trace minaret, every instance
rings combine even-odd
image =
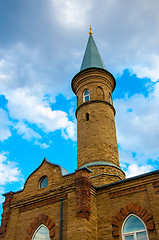
[[[77,97],[77,107],[76,111],[77,123],[77,162],[78,168],[87,167],[92,171],[91,178],[92,176],[92,183],[97,186],[120,180],[125,178],[125,175],[121,169],[119,163],[118,150],[117,146],[115,122],[114,118],[115,114],[115,110],[113,106],[112,93],[114,90],[116,83],[115,79],[111,73],[107,71],[101,58],[93,38],[91,28],[90,26],[89,38],[87,45],[81,67],[80,72],[73,77],[72,84],[72,88]]]

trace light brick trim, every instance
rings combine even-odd
[[[34,219],[35,220],[31,223],[29,229],[28,227],[27,233],[25,239],[26,240],[31,240],[34,233],[38,227],[42,224],[43,224],[48,228],[50,236],[50,239],[53,240],[55,235],[55,224],[53,220],[49,216],[42,214],[40,215]]]
[[[154,229],[154,224],[153,217],[149,211],[143,207],[139,205],[136,203],[130,203],[125,206],[125,207],[120,209],[120,210],[113,219],[112,222],[112,233],[114,237],[120,236],[119,235],[122,224],[124,220],[129,214],[133,213],[140,217],[144,222],[146,226],[149,231]]]

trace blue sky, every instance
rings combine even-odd
[[[99,1],[91,0],[30,0],[26,1],[16,0],[1,0],[0,5],[0,137],[0,194],[10,191],[16,191],[22,188],[26,179],[41,163],[44,157],[48,158],[51,162],[64,166],[70,173],[76,169],[77,152],[76,139],[76,121],[75,117],[76,99],[71,89],[71,81],[74,75],[79,71],[88,39],[89,25],[92,25],[93,36],[107,70],[115,76],[117,84],[113,97],[116,110],[116,124],[120,163],[128,177],[154,170],[159,168],[159,84],[159,46],[158,42],[159,36],[159,18],[158,14],[159,0],[154,0],[152,4],[149,0],[119,0]],[[0,196],[0,204],[5,199]]]

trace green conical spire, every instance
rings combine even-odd
[[[106,69],[100,55],[94,40],[92,36],[92,32],[90,27],[89,37],[87,45],[83,59],[80,71],[84,70],[84,69],[96,67],[97,68]]]

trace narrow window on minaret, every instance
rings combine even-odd
[[[86,113],[86,121],[89,121],[89,113]]]
[[[83,96],[83,101],[85,102],[90,100],[90,94],[88,90],[85,90]]]
[[[109,95],[109,103],[112,104],[112,100],[110,92]]]
[[[77,97],[77,108],[78,106],[78,95]]]

